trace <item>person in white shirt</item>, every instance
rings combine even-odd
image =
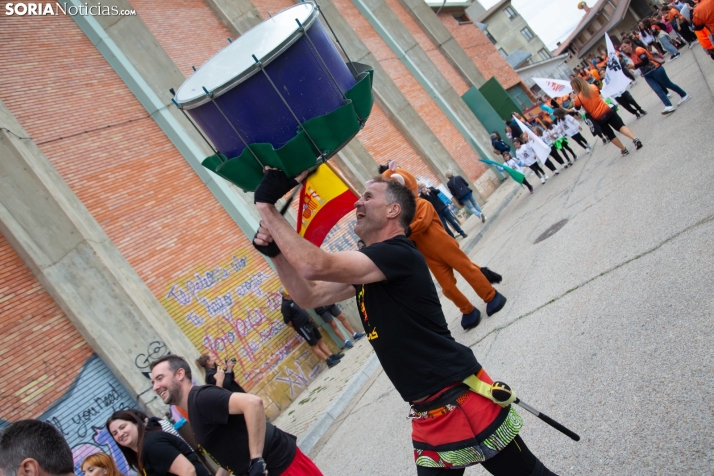
[[[516,148],[516,157],[526,166],[533,170],[536,175],[540,179],[542,184],[549,178],[537,162],[537,155],[531,146],[527,144],[522,144],[519,139],[515,139],[513,143]],[[547,162],[551,162],[548,159]]]
[[[564,161],[559,152],[562,146],[559,147],[561,137],[561,131],[550,122],[541,122],[541,123],[545,130],[543,137],[544,142],[550,146],[551,150],[550,156],[564,168],[566,168],[573,164],[563,150],[563,152],[567,161],[567,165]]]
[[[502,156],[504,160],[504,165],[525,175],[525,163],[519,159],[512,157],[509,152],[503,152]],[[522,184],[528,188],[531,194],[533,195],[534,189],[524,177]]]
[[[582,128],[579,122],[572,116],[568,114],[562,108],[558,108],[553,112],[556,117],[556,123],[564,128],[565,135],[571,138],[583,148],[585,149],[585,153],[590,153],[591,151],[590,147],[587,141],[580,132]]]

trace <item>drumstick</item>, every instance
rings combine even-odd
[[[290,206],[290,205],[294,198],[302,187],[302,183],[298,183],[298,184],[292,191],[290,195],[283,206],[281,208],[279,213],[282,217],[286,213]]]

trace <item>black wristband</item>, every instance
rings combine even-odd
[[[263,476],[266,470],[267,470],[267,466],[263,458],[255,458],[251,459],[249,469],[248,476]]]
[[[265,173],[260,183],[254,193],[254,203],[268,203],[273,205],[299,183],[293,178],[288,178],[286,174],[282,170],[274,169],[268,169]]]
[[[255,243],[255,236],[252,242],[255,249],[262,254],[271,258],[275,257],[281,253],[281,251],[278,246],[274,241],[269,243],[268,245],[259,245]]]

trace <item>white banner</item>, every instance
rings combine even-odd
[[[606,97],[616,97],[622,94],[627,88],[631,80],[623,73],[622,68],[611,40],[606,32],[605,37],[607,46],[608,58],[605,77],[602,79],[603,85],[601,94]]]
[[[527,126],[518,119],[519,118],[514,117],[514,119],[522,130],[528,134],[529,138],[533,141],[531,144],[535,152],[538,159],[543,163],[547,160],[551,152],[551,148],[538,136]]]
[[[573,91],[569,81],[543,78],[535,78],[534,76],[533,80],[547,95],[554,99],[556,99],[568,95]]]

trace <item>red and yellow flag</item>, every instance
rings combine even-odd
[[[297,232],[306,239],[319,247],[331,229],[341,218],[354,209],[354,204],[358,198],[331,168],[327,164],[322,164],[304,180],[300,193],[299,214],[297,222]]]

